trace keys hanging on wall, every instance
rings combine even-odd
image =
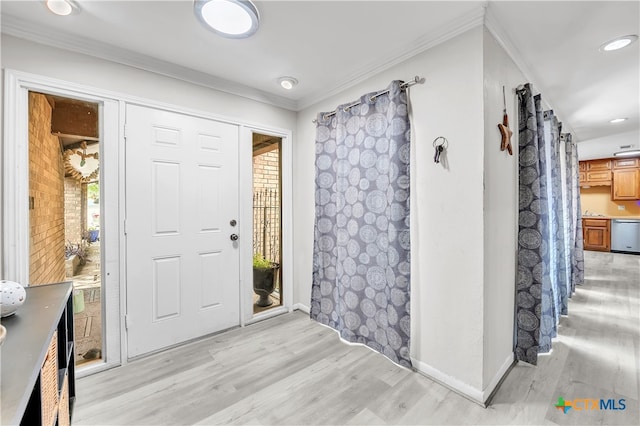
[[[441,162],[440,161],[440,156],[444,149],[443,145],[437,145],[435,148],[434,162],[437,163]]]
[[[447,139],[441,136],[436,138],[433,142],[433,146],[435,151],[434,156],[434,163],[440,163],[440,161],[441,155],[448,145],[448,143]]]

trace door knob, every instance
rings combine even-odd
[[[239,238],[240,237],[236,234],[232,234],[231,233],[230,238],[233,241],[237,241]]]

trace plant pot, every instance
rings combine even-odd
[[[273,304],[269,297],[269,296],[275,289],[277,278],[277,273],[279,269],[279,265],[274,263],[271,268],[263,269],[253,268],[253,288],[255,293],[261,297],[255,304],[261,307],[267,307]]]
[[[80,257],[74,254],[65,260],[65,269],[66,277],[68,278],[72,277],[78,272],[81,261]]]
[[[99,230],[90,230],[89,232],[88,230],[89,236],[89,242],[94,242],[98,240],[99,232]]]

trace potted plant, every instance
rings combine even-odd
[[[91,243],[97,241],[99,236],[99,229],[97,229],[97,227],[92,226],[88,228],[88,241]]]
[[[253,284],[254,292],[260,297],[256,304],[261,307],[266,307],[273,304],[273,303],[268,296],[274,291],[277,279],[279,264],[268,260],[261,254],[255,254],[253,258]]]
[[[65,268],[67,277],[71,277],[75,275],[79,268],[81,266],[85,264],[87,259],[88,253],[88,243],[83,239],[80,243],[73,243],[69,241],[65,246]]]

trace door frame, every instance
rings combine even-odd
[[[135,104],[239,125],[239,189],[241,193],[252,194],[252,136],[253,132],[282,137],[282,277],[284,286],[284,303],[282,307],[271,309],[253,317],[252,307],[252,245],[246,237],[240,239],[240,326],[293,310],[293,179],[292,130],[228,117],[175,105],[7,68],[4,71],[3,114],[4,119],[2,132],[4,141],[15,141],[14,145],[3,143],[0,161],[0,173],[3,177],[3,195],[0,254],[0,274],[3,278],[20,282],[21,277],[28,277],[29,246],[28,217],[28,91],[35,91],[107,104],[110,106],[101,119],[101,130],[105,136],[102,158],[117,167],[104,169],[105,196],[118,200],[101,214],[108,234],[104,235],[103,263],[107,280],[114,292],[105,299],[106,351],[103,355],[106,362],[87,367],[78,377],[128,363],[125,322],[126,310],[126,298],[125,181],[125,112],[127,103]],[[243,201],[241,195],[239,209],[239,232],[243,235],[252,236],[252,196]]]
[[[28,95],[30,91],[82,100],[99,104],[101,191],[101,200],[115,200],[101,203],[101,229],[105,231],[101,236],[102,312],[103,328],[102,332],[103,350],[103,362],[87,366],[77,373],[79,377],[119,365],[121,361],[120,303],[121,281],[121,242],[119,228],[122,202],[120,157],[122,136],[119,130],[119,103],[115,97],[92,88],[9,69],[4,69],[4,112],[3,149],[1,162],[3,181],[2,231],[3,239],[0,251],[2,263],[2,277],[25,284],[29,282],[29,247],[30,243],[28,198],[29,194],[29,161],[28,156],[29,136],[28,132],[29,114]]]
[[[245,237],[245,243],[240,247],[241,313],[241,322],[242,326],[266,319],[287,312],[293,312],[293,232],[292,203],[293,199],[292,170],[293,166],[292,149],[292,132],[266,127],[248,125],[241,129],[239,153],[240,181],[240,194],[248,194],[244,197],[240,195],[240,208],[241,226],[240,230]],[[253,310],[253,268],[252,264],[253,252],[253,168],[252,157],[253,137],[254,133],[272,136],[281,138],[281,206],[282,264],[283,302],[282,306],[273,308],[254,315]]]

